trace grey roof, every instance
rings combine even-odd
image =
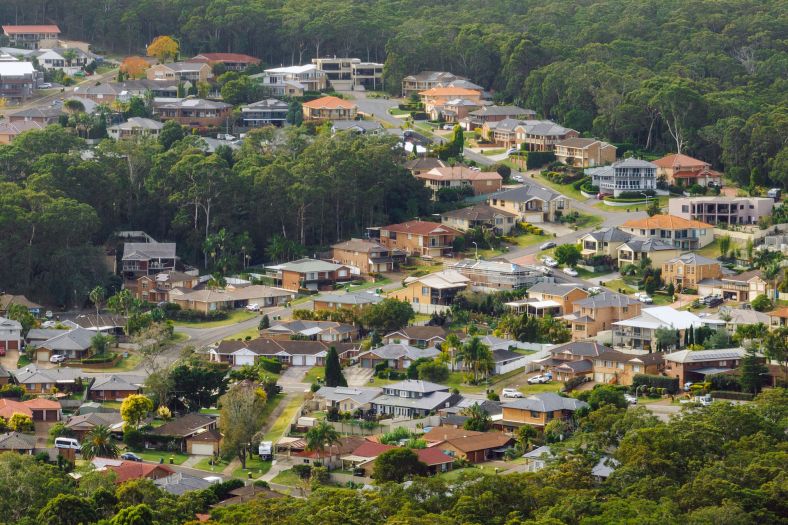
[[[165,63],[166,67],[174,71],[182,72],[195,71],[199,71],[206,64],[203,62],[174,62],[166,64]]]
[[[454,395],[450,392],[434,392],[420,398],[406,398],[395,395],[389,395],[385,394],[378,397],[373,400],[373,404],[385,406],[394,406],[424,410],[432,410],[443,407],[444,403]]]
[[[17,331],[22,330],[22,326],[20,322],[0,316],[0,328],[3,328],[5,330],[15,330]]]
[[[409,160],[405,164],[405,168],[408,170],[412,170],[416,169],[423,170],[428,170],[433,169],[439,167],[443,167],[446,165],[440,159],[433,157],[418,157],[418,158]]]
[[[497,415],[502,413],[502,403],[499,401],[494,401],[485,399],[481,400],[473,398],[462,398],[455,406],[444,409],[447,414],[457,414],[470,407],[476,405],[480,406],[484,411],[491,415]]]
[[[516,127],[526,125],[527,122],[537,122],[519,119],[510,118],[506,118],[500,121],[492,122],[488,123],[488,127],[494,130],[499,131],[508,131],[513,132]]]
[[[335,131],[358,130],[363,132],[381,130],[383,125],[376,121],[354,120],[338,120],[332,122],[332,129]]]
[[[665,355],[663,359],[675,362],[683,363],[700,362],[722,360],[733,360],[742,359],[745,355],[747,351],[743,348],[732,348],[728,349],[701,350],[697,351],[684,350],[671,353]]]
[[[110,127],[109,129],[129,130],[138,129],[161,130],[164,125],[162,122],[148,118],[138,117],[130,117],[127,121]]]
[[[610,476],[613,472],[620,464],[616,459],[605,456],[603,456],[599,461],[592,469],[591,474],[597,477],[606,478]]]
[[[496,349],[492,351],[493,360],[497,363],[510,361],[527,357],[522,354],[505,349]]]
[[[273,98],[269,98],[252,103],[241,107],[241,111],[251,111],[263,109],[287,109],[289,106],[287,102]]]
[[[526,202],[537,198],[549,202],[564,197],[564,196],[549,189],[527,182],[519,187],[492,194],[487,198],[496,198],[502,200],[518,202]]]
[[[160,436],[187,437],[200,431],[215,422],[215,418],[209,416],[196,413],[190,413],[174,419],[158,427],[151,430],[149,434]]]
[[[762,323],[768,326],[770,321],[769,317],[767,314],[750,309],[742,309],[723,306],[720,308],[718,312],[709,316],[710,319],[715,319],[722,320],[723,317],[730,316],[730,320],[726,322],[736,325],[757,324]],[[708,280],[699,281],[699,285],[703,285]]]
[[[589,138],[576,137],[574,138],[568,138],[558,142],[555,144],[557,145],[574,148],[584,148],[598,142],[609,145],[597,139]]]
[[[611,165],[615,168],[651,168],[656,170],[657,166],[650,162],[644,160],[633,158],[628,158],[623,160],[617,161]]]
[[[571,369],[575,373],[579,373],[588,372],[593,369],[593,365],[591,361],[587,359],[582,359],[578,360],[572,361],[567,361],[556,366],[556,368],[566,368]]]
[[[529,109],[525,109],[515,106],[504,106],[490,105],[468,113],[471,116],[501,116],[522,117],[535,116],[535,111]]]
[[[290,321],[279,322],[270,326],[266,331],[269,333],[274,333],[295,334],[297,333],[310,332],[303,335],[315,335],[326,332],[329,333],[350,333],[356,331],[355,327],[349,324],[331,321],[292,320]]]
[[[553,355],[564,353],[568,353],[574,356],[589,357],[597,356],[604,352],[612,351],[612,349],[594,341],[574,341],[557,346],[550,349],[549,352]]]
[[[469,207],[448,211],[441,214],[441,218],[452,218],[463,219],[471,221],[488,221],[493,220],[496,216],[511,217],[517,217],[517,214],[495,208],[484,203],[480,203]]]
[[[24,434],[17,432],[8,432],[10,433],[0,434],[0,450],[31,450],[36,448],[36,436]]]
[[[429,348],[423,349],[405,344],[390,343],[360,354],[357,358],[362,359],[367,356],[374,355],[384,359],[396,359],[405,358],[413,361],[420,358],[433,358],[439,355],[440,351],[434,348]]]
[[[336,294],[322,294],[314,299],[317,301],[341,304],[353,305],[376,304],[382,301],[385,298],[371,293],[357,292],[356,293]]]
[[[176,258],[176,243],[168,243],[151,242],[147,243],[124,243],[123,260],[148,260],[157,258],[172,259]]]
[[[542,121],[526,121],[526,123],[522,125],[528,134],[542,136],[561,136],[567,134],[571,129],[567,128],[548,120],[544,120]]]
[[[232,107],[231,105],[223,102],[213,101],[204,99],[188,98],[169,103],[163,104],[159,108],[174,109],[186,108],[193,109],[223,109]]]
[[[719,261],[697,254],[693,252],[689,252],[680,255],[667,261],[665,264],[674,264],[680,262],[685,264],[700,265],[720,264]]]
[[[414,81],[437,82],[451,82],[457,80],[462,80],[466,79],[449,72],[429,71],[423,71],[413,75],[406,76],[403,80]]]
[[[61,107],[51,106],[42,106],[38,107],[33,107],[17,111],[9,114],[8,117],[35,118],[58,118],[62,112]]]
[[[596,239],[595,240],[603,242],[624,242],[632,239],[633,235],[615,227],[604,227],[586,234]]]
[[[531,451],[522,456],[526,458],[537,459],[550,459],[556,456],[554,455],[550,449],[547,445],[538,447]]]
[[[144,376],[138,375],[116,374],[109,374],[111,375],[100,376],[96,378],[90,388],[91,391],[113,390],[122,391],[134,391],[139,390],[146,380]]]
[[[153,481],[155,485],[171,494],[178,496],[190,491],[198,490],[202,490],[210,486],[213,482],[201,478],[178,472],[166,477],[160,478]]]
[[[93,338],[97,335],[96,331],[86,329],[80,327],[72,330],[64,331],[60,331],[61,333],[44,341],[35,343],[35,347],[44,347],[50,350],[86,350],[91,346]]]
[[[73,416],[69,418],[65,425],[68,428],[74,428],[81,427],[85,428],[100,425],[111,427],[123,423],[123,419],[119,412],[116,411],[112,412],[94,412]]]
[[[448,386],[421,380],[408,379],[395,383],[384,386],[387,389],[426,393],[430,393],[444,391],[446,391],[450,388]]]
[[[641,237],[637,237],[625,242],[622,246],[625,245],[635,252],[642,253],[647,253],[655,251],[661,251],[678,249],[672,245],[660,239],[647,238]]]
[[[512,408],[524,410],[530,410],[538,412],[552,412],[560,410],[568,410],[572,411],[589,406],[586,402],[577,399],[564,397],[558,395],[554,393],[542,393],[533,395],[503,404],[504,408]]]
[[[528,288],[529,295],[531,292],[540,293],[544,293],[562,296],[570,292],[575,289],[583,289],[580,285],[572,283],[564,284],[545,282],[539,282]]]
[[[528,343],[523,343],[516,340],[497,337],[492,335],[486,335],[482,336],[478,336],[481,342],[491,348],[491,350],[508,350],[511,348],[517,348],[526,349]],[[469,336],[462,340],[463,343],[470,341],[474,336]]]
[[[528,271],[526,267],[507,261],[464,259],[451,265],[450,267],[456,270],[465,269],[471,269],[504,273],[518,273]]]
[[[281,270],[292,271],[300,273],[334,271],[340,268],[343,265],[335,264],[330,262],[307,258],[300,259],[271,267],[271,268]]]
[[[579,301],[574,302],[575,307],[593,308],[610,307],[622,307],[637,303],[638,301],[625,295],[609,291],[605,291],[588,297]]]
[[[6,378],[10,377],[11,374],[1,365],[0,366],[0,378]]]
[[[483,87],[468,80],[463,79],[460,79],[449,82],[443,82],[439,84],[442,87],[449,87],[462,88],[474,90],[483,91],[484,89]],[[479,105],[474,103],[473,105]]]
[[[365,404],[371,401],[382,393],[382,388],[350,387],[331,387],[323,386],[314,394],[318,397],[321,397],[327,400],[334,401],[341,401],[346,399],[350,399],[360,404]]]
[[[64,367],[60,367],[47,369],[39,368],[35,365],[29,365],[25,367],[11,372],[18,383],[23,384],[53,383],[62,382],[73,382],[76,378],[85,377],[84,371],[78,368]]]

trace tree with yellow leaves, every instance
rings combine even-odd
[[[151,66],[146,59],[140,56],[130,56],[123,60],[120,66],[120,71],[128,78],[140,78],[145,76],[145,71]]]
[[[155,57],[162,63],[168,59],[173,60],[177,58],[179,51],[179,45],[176,40],[169,36],[163,35],[155,38],[147,47],[147,56]]]

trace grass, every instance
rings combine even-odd
[[[590,272],[584,269],[580,268],[575,268],[578,274],[578,277],[582,279],[587,279],[600,276],[607,275],[611,272],[607,271],[597,272]]]
[[[613,279],[615,280],[605,281],[604,286],[613,290],[617,292],[621,289],[627,294],[635,293],[637,290],[622,279]]]
[[[388,113],[393,116],[401,116],[410,115],[411,111],[406,110],[402,110],[397,107],[392,107],[388,109]]]
[[[270,461],[264,461],[260,460],[259,456],[253,456],[246,459],[246,470],[240,467],[232,471],[232,476],[238,478],[248,478],[248,471],[252,471],[252,477],[260,477],[270,470],[272,462]]]
[[[164,451],[151,451],[148,450],[140,452],[134,452],[146,461],[159,462],[162,458],[165,464],[169,464],[170,458],[173,458],[173,463],[176,465],[180,465],[190,457],[187,454]]]
[[[102,407],[111,409],[116,410],[120,410],[120,409],[122,402],[120,401],[105,401],[101,403]]]
[[[448,472],[442,473],[438,475],[441,478],[448,481],[455,481],[464,473],[481,472],[485,474],[495,474],[495,468],[493,467],[478,465],[480,466],[455,469]]]
[[[575,226],[579,229],[588,228],[595,228],[601,225],[604,221],[603,217],[595,215],[579,214],[574,223],[566,223]]]
[[[389,278],[382,278],[384,279],[379,279],[375,281],[367,281],[363,284],[349,287],[349,291],[355,291],[381,287],[388,284],[392,282]]]
[[[21,368],[30,364],[31,364],[31,361],[29,357],[25,354],[21,354],[18,359],[17,364],[17,368]]]
[[[285,408],[264,436],[263,440],[270,441],[276,441],[282,437],[301,406],[303,401],[300,397],[294,396],[289,402]],[[266,415],[266,419],[273,410],[273,408]]]
[[[621,212],[626,213],[634,211],[646,211],[646,205],[644,204],[624,206],[610,206],[600,201],[600,202],[594,206],[601,210],[609,212]],[[669,196],[659,196],[658,198],[660,207],[664,208],[667,207]]]
[[[220,410],[217,408],[201,408],[199,411],[200,414],[211,415],[217,415],[217,417],[220,413]]]
[[[566,184],[562,184],[556,183],[546,178],[540,173],[534,173],[531,178],[536,181],[566,196],[582,201],[587,199],[581,194],[580,190],[575,189],[572,185],[574,183]]]
[[[301,382],[312,384],[324,379],[325,373],[324,368],[316,366],[307,371],[303,378]]]
[[[290,469],[279,472],[271,481],[272,483],[289,486],[295,487],[301,482],[301,478]]]
[[[527,395],[539,393],[558,392],[563,385],[563,382],[559,381],[551,381],[550,383],[538,384],[531,385],[526,383],[524,386],[517,388],[522,392]]]
[[[499,148],[497,149],[484,149],[482,154],[486,156],[490,156],[502,154],[508,151],[504,148]]]
[[[255,317],[258,314],[245,310],[235,310],[230,313],[227,319],[214,321],[196,322],[176,322],[175,326],[203,329],[222,327],[243,322]]]
[[[414,323],[426,322],[430,320],[432,316],[425,314],[420,314],[416,313],[414,320]]]
[[[115,367],[98,369],[95,369],[103,373],[120,372],[129,371],[135,369],[141,361],[141,354],[134,352],[129,352],[129,358],[122,358]],[[90,365],[84,365],[83,368],[90,369]]]
[[[212,458],[209,456],[199,460],[193,467],[193,468],[210,472],[216,472],[221,473],[225,467],[227,467],[229,463],[223,459],[219,459],[215,460],[213,467],[210,463]]]
[[[706,257],[712,258],[716,258],[720,256],[719,239],[715,239],[715,240],[706,246],[698,250],[694,250],[694,252]],[[745,243],[740,243],[732,239],[731,240],[730,246],[729,250],[741,249],[743,252],[745,249]]]
[[[307,295],[305,296],[299,297],[293,300],[289,303],[291,307],[309,302],[314,300],[316,296],[317,295]]]

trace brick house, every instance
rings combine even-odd
[[[619,229],[636,236],[661,240],[677,248],[685,251],[696,250],[704,247],[713,242],[713,226],[700,221],[685,219],[671,215],[660,214],[650,217],[626,221]]]
[[[513,301],[505,304],[517,313],[531,316],[542,317],[550,315],[557,316],[574,311],[574,303],[589,296],[589,292],[577,285],[571,283],[565,284],[542,282],[529,287],[527,300]]]
[[[42,126],[57,123],[63,111],[60,107],[45,106],[35,107],[20,110],[7,115],[7,121],[12,123],[23,122],[36,122]]]
[[[255,57],[249,55],[236,53],[201,53],[188,60],[193,63],[200,62],[205,62],[212,66],[216,64],[222,64],[227,71],[243,71],[251,66],[260,64],[261,60]]]
[[[464,166],[456,166],[435,168],[415,176],[424,182],[425,186],[431,190],[433,200],[438,200],[438,192],[442,189],[458,189],[469,187],[473,189],[473,195],[482,195],[500,191],[502,187],[502,176],[496,172],[486,172],[476,171]]]
[[[176,80],[182,82],[190,82],[194,87],[199,83],[206,83],[213,75],[211,66],[205,62],[172,62],[174,63],[156,64],[147,69],[146,74],[148,80],[165,81],[171,81]]]
[[[351,268],[352,273],[363,275],[396,271],[399,265],[405,261],[406,257],[405,253],[397,249],[392,250],[373,240],[353,238],[347,241],[337,243],[331,246],[331,260]]]
[[[684,350],[671,353],[665,355],[665,375],[678,378],[680,386],[688,382],[694,382],[703,381],[707,376],[728,371],[739,367],[746,354],[745,348],[732,348],[730,349],[720,349],[696,351]]]
[[[350,267],[342,264],[336,264],[331,262],[307,258],[303,258],[268,268],[275,271],[274,279],[277,285],[285,290],[296,291],[301,289],[316,290],[325,290],[332,289],[334,284],[338,282],[344,282],[352,280],[352,272]]]
[[[326,96],[302,104],[303,112],[303,119],[306,121],[313,120],[351,120],[355,119],[358,113],[358,108],[356,104],[350,101],[344,100],[334,96]]]
[[[588,233],[581,236],[578,240],[582,256],[587,259],[596,256],[607,256],[614,260],[618,258],[618,248],[624,243],[632,239],[633,235],[614,227],[605,227]]]
[[[498,122],[505,119],[522,120],[535,118],[536,114],[534,110],[520,108],[516,106],[501,106],[494,105],[490,106],[484,106],[469,113],[467,118],[463,119],[463,127],[468,131],[483,127],[485,123]]]
[[[22,325],[17,321],[1,317],[0,318],[0,356],[5,355],[7,350],[19,350],[22,345]]]
[[[482,432],[446,427],[435,427],[421,437],[431,445],[430,447],[440,450],[449,456],[466,460],[472,463],[480,463],[501,458],[503,454],[502,450],[508,448],[514,443],[514,439],[510,436],[501,432]]]
[[[557,160],[567,165],[582,168],[587,168],[615,163],[617,148],[609,143],[595,139],[575,137],[566,139],[555,143],[555,155]]]
[[[456,81],[461,80],[467,80],[467,79],[449,72],[423,71],[417,74],[405,76],[402,81],[402,97],[408,97],[413,94]]]
[[[195,129],[204,128],[217,128],[226,125],[232,115],[232,105],[226,103],[195,98],[189,98],[178,101],[165,103],[158,106],[157,111],[159,118],[163,121],[173,120],[184,126]]]
[[[573,303],[571,312],[561,318],[570,323],[573,341],[583,340],[596,336],[599,332],[612,329],[612,323],[638,316],[641,310],[641,303],[633,298],[615,292],[606,291],[586,297]]]
[[[157,303],[170,300],[169,294],[174,288],[187,289],[192,289],[199,284],[199,276],[188,274],[173,270],[150,275],[144,275],[138,278],[133,293],[138,298],[153,303]]]
[[[667,183],[673,185],[681,185],[687,187],[696,184],[705,187],[711,185],[720,185],[722,180],[722,174],[712,169],[709,163],[693,158],[683,154],[671,154],[653,162],[657,167],[657,177],[664,177]]]
[[[454,228],[461,231],[465,231],[471,228],[485,228],[493,230],[498,235],[508,235],[514,226],[518,217],[517,213],[501,210],[485,204],[477,204],[472,206],[455,210],[447,211],[441,214],[441,223],[446,226]]]
[[[651,265],[655,267],[659,267],[666,261],[679,255],[682,251],[671,243],[657,238],[639,237],[632,237],[631,239],[619,245],[617,252],[617,266],[620,268],[630,264],[638,265],[642,259],[647,258],[651,261]]]
[[[149,276],[175,270],[178,259],[176,252],[176,243],[166,243],[150,242],[140,243],[135,242],[124,244],[122,260],[122,272],[124,280],[124,287],[136,295],[138,279],[143,276]]]
[[[519,187],[492,194],[487,200],[487,204],[497,209],[511,213],[515,213],[522,221],[530,223],[556,222],[565,214],[571,211],[571,202],[563,195],[532,183],[527,182]]]
[[[14,122],[8,121],[6,122],[0,122],[0,144],[11,144],[16,137],[27,131],[44,129],[47,126],[34,121],[20,121]]]
[[[694,253],[686,253],[662,263],[662,279],[667,283],[672,283],[677,287],[684,289],[697,289],[699,282],[705,279],[719,279],[722,275],[720,262]]]
[[[716,295],[720,295],[723,299],[744,302],[750,302],[759,295],[766,295],[773,298],[773,288],[770,283],[764,279],[760,270],[752,270],[736,275],[724,275],[719,278],[711,278],[703,279],[698,282],[698,292],[700,296]]]
[[[424,106],[425,112],[430,113],[434,110],[440,111],[448,103],[457,99],[461,99],[473,103],[476,109],[481,106],[481,101],[482,91],[460,87],[434,87],[418,93]]]
[[[577,409],[588,407],[588,403],[572,398],[562,397],[554,393],[542,393],[528,396],[502,405],[502,420],[494,422],[494,426],[509,431],[513,431],[524,425],[530,425],[542,430],[553,419],[570,420]]]
[[[316,311],[322,310],[337,311],[344,309],[359,311],[370,305],[380,303],[384,298],[374,293],[364,292],[351,293],[340,294],[323,294],[316,296],[313,302],[313,310]]]
[[[593,359],[593,380],[598,383],[623,385],[628,386],[633,384],[633,378],[635,374],[659,375],[663,372],[665,362],[663,353],[652,353],[640,355],[634,355],[610,350],[600,354]]]
[[[433,359],[439,355],[440,351],[433,346],[426,348],[420,348],[412,346],[408,344],[389,343],[384,345],[359,354],[358,359],[362,368],[374,368],[381,363],[385,363],[386,367],[395,370],[407,370],[410,365],[415,361],[422,358]]]
[[[455,270],[449,269],[418,277],[410,277],[403,280],[404,288],[388,293],[389,297],[410,303],[414,310],[420,313],[442,312],[448,309],[454,301],[454,297],[469,286],[470,279]]]
[[[390,249],[399,249],[410,255],[438,257],[452,252],[452,246],[456,236],[461,236],[461,232],[452,228],[433,222],[414,220],[403,223],[380,227],[380,243]]]
[[[89,398],[95,401],[121,401],[128,396],[141,393],[145,380],[145,376],[137,376],[125,374],[109,374],[111,375],[99,376],[94,380],[89,389]]]

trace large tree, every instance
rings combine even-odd
[[[97,425],[89,431],[86,434],[82,444],[81,451],[82,457],[87,460],[97,457],[115,458],[119,455],[118,447],[113,438],[110,429],[105,425]]]
[[[325,363],[325,385],[329,387],[335,387],[340,386],[345,387],[347,386],[347,382],[342,372],[338,354],[335,347],[331,346],[328,351]]]
[[[241,463],[241,467],[245,469],[248,455],[252,453],[253,439],[258,432],[260,432],[267,398],[265,391],[254,384],[247,381],[235,385],[220,398],[221,409],[219,422],[223,438],[222,443],[223,453],[227,456],[236,456]]]
[[[425,476],[428,468],[426,464],[420,461],[418,455],[410,449],[404,448],[396,448],[382,453],[376,459],[373,469],[372,478],[379,483],[389,482],[390,481],[401,483],[406,479],[415,476]]]

